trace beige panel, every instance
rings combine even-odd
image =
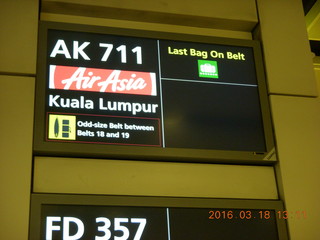
[[[204,28],[185,26],[170,24],[151,23],[143,22],[130,21],[100,18],[86,17],[82,16],[66,15],[58,14],[42,13],[40,19],[43,21],[49,21],[69,23],[81,24],[101,26],[114,27],[145,30],[176,33],[189,34],[208,36],[222,37],[242,39],[252,39],[252,35],[251,32],[237,31],[218,29]]]
[[[308,41],[301,0],[285,0],[281,1],[275,0],[257,0],[263,46],[266,64],[266,68],[269,88],[270,93],[296,95],[313,96],[317,96],[314,73],[312,67],[312,56]]]
[[[78,159],[36,157],[35,161],[34,182],[34,192],[63,193],[100,194],[125,195],[166,196],[191,197],[241,198],[260,199],[277,199],[277,191],[273,168],[269,167],[198,164],[171,163],[110,160]]]
[[[32,163],[32,142],[34,91],[34,78],[6,76],[2,75],[0,78],[0,109],[1,113],[0,124],[0,150],[1,154],[0,161],[0,190],[1,194],[0,201],[0,224],[1,228],[0,235],[0,239],[7,239],[22,240],[27,239],[29,214],[29,203],[31,183]]]
[[[320,99],[320,58],[319,56],[315,56],[313,59],[313,65],[316,79],[317,83],[318,96]]]
[[[319,225],[320,207],[320,160],[320,99],[313,98],[272,96],[271,103],[275,126],[278,151],[280,163],[279,167],[281,176],[279,180],[282,184],[283,189],[281,193],[284,197],[287,209],[291,213],[298,211],[307,211],[307,219],[298,219],[293,216],[288,219],[291,240],[311,240],[320,239]]]
[[[174,24],[179,25],[214,28],[220,28],[238,30],[251,31],[258,21],[256,12],[255,1],[253,0],[240,1],[234,0],[225,1],[219,0],[200,0],[196,1],[190,0],[173,0],[155,1],[143,0],[133,1],[129,0],[119,1],[110,1],[96,0],[92,1],[84,0],[42,0],[42,12],[59,13],[69,15],[76,15],[116,19]]]
[[[217,17],[224,18],[228,16],[229,19],[239,19],[257,21],[257,17],[254,0],[245,0],[240,2],[237,0],[228,0],[227,2],[223,0],[199,0],[196,2],[193,0],[166,0],[160,1],[138,0],[134,1],[128,0],[121,0],[123,1],[114,0],[109,1],[101,0],[42,0],[43,3],[47,2],[56,3],[70,3],[86,5],[93,6],[110,7],[128,9],[134,9],[148,11],[167,12],[179,14],[185,14],[199,16]]]
[[[319,98],[320,96],[320,67],[316,68],[315,69],[315,73],[317,81],[318,92]]]
[[[2,0],[0,10],[0,30],[1,34],[0,41],[0,50],[1,54],[0,65],[0,72],[20,73],[27,74],[35,74],[36,70],[36,58],[38,14],[38,1],[34,0]]]

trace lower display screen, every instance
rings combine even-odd
[[[170,208],[123,207],[93,206],[65,206],[47,205],[42,207],[42,224],[41,239],[51,240],[52,239],[99,239],[138,240],[146,239],[151,240],[180,239],[189,240],[200,239],[204,240],[219,239],[249,239],[272,240],[278,239],[278,235],[275,215],[274,211],[266,210],[262,209],[258,210],[246,209],[241,210],[237,209],[202,209]]]
[[[166,208],[134,207],[68,206],[46,205],[42,207],[41,230],[41,239],[51,240],[56,239],[89,239],[148,240],[163,240],[167,239],[178,240],[190,240],[199,239],[203,240],[220,239],[232,239],[245,240],[249,239],[272,240],[278,239],[277,224],[276,226],[275,212],[271,210],[233,209],[210,209]]]
[[[206,240],[218,239],[229,240],[268,240],[287,239],[285,218],[281,218],[284,212],[281,201],[243,200],[211,199],[186,198],[142,197],[104,196],[33,194],[31,207],[30,230],[29,240],[109,240],[193,240],[197,239]]]

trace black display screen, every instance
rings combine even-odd
[[[193,240],[197,239],[206,240],[217,239],[234,240],[235,238],[239,240],[252,240],[256,239],[265,240],[279,240],[277,228],[275,211],[264,209],[222,209],[170,208],[128,207],[92,206],[74,206],[52,205],[45,205],[42,207],[41,228],[41,239],[46,240],[79,239],[92,239],[155,240]]]
[[[192,240],[197,239],[206,240],[217,239],[232,240],[236,239],[243,240],[267,240],[286,239],[284,219],[281,219],[281,202],[274,202],[247,200],[244,207],[241,200],[222,203],[216,203],[217,200],[212,199],[203,201],[211,204],[203,204],[201,199],[194,200],[190,199],[167,199],[165,203],[157,204],[157,197],[141,204],[140,200],[131,202],[130,196],[125,202],[126,197],[117,197],[123,199],[108,205],[108,200],[102,205],[92,204],[92,200],[85,205],[81,204],[76,200],[83,197],[77,196],[75,202],[66,204],[62,196],[59,204],[54,203],[33,204],[33,209],[31,227],[31,238],[36,239],[56,240],[65,239],[74,240],[91,239],[146,240]],[[184,200],[189,203],[191,207],[185,207]],[[171,205],[173,201],[177,205],[181,202],[181,207]]]
[[[264,85],[257,70],[257,43],[252,41],[245,41],[244,46],[223,44],[221,39],[215,43],[208,43],[196,41],[168,40],[161,38],[141,37],[139,31],[131,36],[118,35],[117,31],[105,29],[105,33],[61,29],[45,26],[42,33],[44,42],[40,42],[40,48],[37,81],[37,106],[35,131],[41,134],[35,134],[35,152],[46,152],[46,146],[59,146],[62,142],[66,149],[76,149],[75,144],[84,144],[75,151],[81,153],[90,151],[94,153],[93,148],[108,155],[108,150],[115,146],[144,147],[153,147],[157,156],[169,157],[175,155],[160,149],[192,150],[246,152],[265,154],[272,149],[272,139],[268,138],[270,127],[267,102]],[[90,149],[91,145],[101,145]]]

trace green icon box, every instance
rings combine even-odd
[[[218,78],[218,68],[217,61],[199,60],[198,61],[198,69],[199,77],[212,78]]]

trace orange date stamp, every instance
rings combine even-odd
[[[211,210],[207,213],[209,214],[208,216],[209,220],[221,220],[225,219],[229,220],[233,219],[246,220],[255,219],[259,220],[280,219],[306,219],[307,215],[306,211],[287,211],[283,210],[279,211],[267,210]]]

